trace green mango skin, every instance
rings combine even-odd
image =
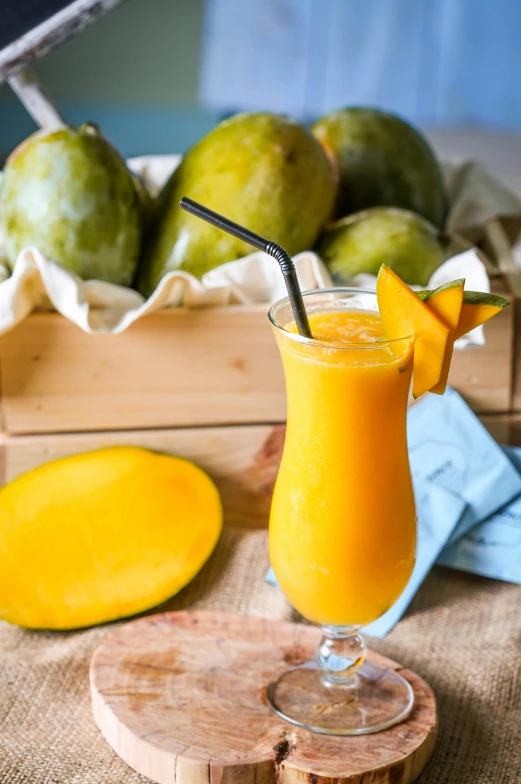
[[[471,305],[486,305],[499,308],[504,308],[511,304],[508,300],[500,296],[484,292],[477,292],[469,290],[465,290],[463,294],[463,303]],[[439,287],[435,290],[423,290],[417,292],[418,296],[425,302],[434,294],[444,289],[462,283],[463,279],[460,280],[452,281]]]
[[[426,301],[432,294],[440,292],[453,287],[459,286],[463,286],[465,283],[465,279],[461,278],[450,281],[440,286],[434,290],[424,290],[416,292],[418,297],[424,301]],[[465,291],[464,294],[465,297]]]
[[[336,213],[337,217],[376,206],[392,206],[410,210],[419,214],[439,228],[443,227],[447,209],[447,199],[441,169],[431,148],[420,132],[400,118],[376,109],[356,107],[341,109],[324,116],[313,125],[312,131],[322,144],[338,168],[340,180]]]
[[[4,233],[7,257],[12,268],[23,247],[35,246],[47,257],[57,262],[83,279],[95,279],[122,285],[130,285],[136,269],[141,247],[143,217],[139,197],[131,174],[122,158],[92,124],[76,128],[64,127],[49,132],[41,131],[32,135],[13,152],[6,164],[0,188],[0,221]]]
[[[152,214],[153,208],[153,199],[140,175],[131,172],[132,179],[137,192],[144,226],[146,226]]]
[[[252,247],[181,209],[178,204],[183,195],[193,199],[257,233],[281,245],[292,255],[312,247],[323,227],[331,216],[336,195],[335,174],[323,149],[310,132],[288,118],[268,113],[241,114],[221,123],[188,152],[158,197],[155,214],[145,243],[146,248],[138,280],[138,289],[146,296],[150,295],[167,271],[184,270],[200,278],[208,271],[225,262],[234,260],[253,252]]]
[[[377,275],[382,263],[388,265],[402,280],[411,285],[426,285],[436,269],[448,256],[447,250],[435,227],[414,213],[396,208],[377,207],[348,216],[333,224],[323,236],[317,248],[317,252],[327,266],[336,284],[347,285],[356,274],[363,273]]]

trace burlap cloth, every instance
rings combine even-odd
[[[432,686],[438,699],[440,726],[436,751],[419,781],[424,784],[519,784],[521,777],[521,587],[480,578],[435,567],[420,590],[406,616],[385,640],[371,642],[374,648],[420,673]],[[0,623],[0,782],[7,784],[136,784],[146,780],[132,771],[110,750],[92,721],[88,688],[88,664],[91,653],[113,625],[74,633],[29,632]],[[263,582],[268,563],[265,531],[250,532],[227,529],[211,561],[189,587],[167,604],[166,609],[209,608],[281,619],[293,619],[293,613],[279,590]]]

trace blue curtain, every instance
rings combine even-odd
[[[206,0],[200,94],[203,104],[219,111],[267,109],[310,118],[344,105],[371,104],[395,111],[418,123],[434,126],[477,126],[507,130],[521,130],[521,0]]]

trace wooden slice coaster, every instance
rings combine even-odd
[[[332,784],[340,781],[344,784],[406,784],[417,778],[433,750],[436,732],[436,702],[430,687],[414,673],[403,669],[394,662],[371,652],[368,659],[400,672],[413,685],[416,705],[407,720],[383,732],[355,737],[336,737],[311,733],[281,720],[268,708],[265,687],[290,666],[313,658],[318,631],[313,627],[221,613],[177,612],[147,617],[125,625],[106,638],[93,656],[90,669],[91,691],[95,721],[111,747],[133,769],[160,784],[304,784]]]

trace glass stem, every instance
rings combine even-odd
[[[323,634],[316,644],[316,661],[322,673],[322,681],[325,686],[336,687],[355,688],[358,683],[357,672],[366,659],[366,648],[364,638],[359,634],[360,627],[356,626],[341,627],[333,626],[322,626]]]

